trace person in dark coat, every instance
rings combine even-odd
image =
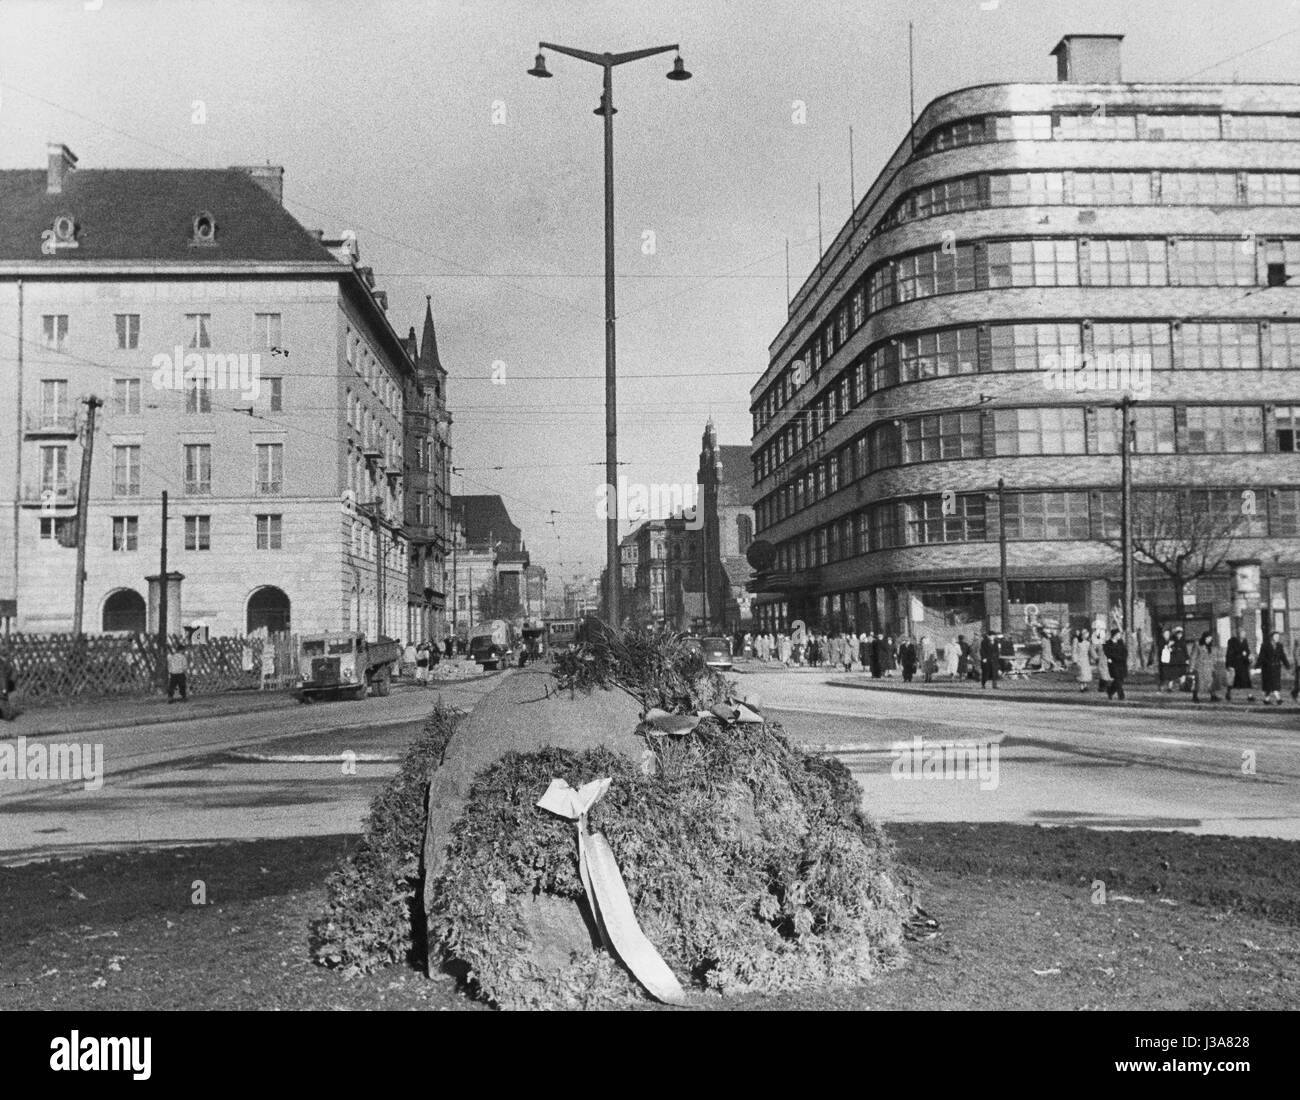
[[[1265,704],[1281,705],[1280,694],[1283,668],[1291,668],[1291,663],[1287,656],[1280,632],[1274,631],[1261,646],[1255,664],[1261,671],[1261,686]]]
[[[1190,662],[1190,654],[1184,637],[1182,628],[1178,627],[1173,630],[1170,645],[1170,657],[1168,671],[1172,691],[1180,687],[1187,676]]]
[[[971,647],[964,635],[958,635],[956,643],[959,651],[957,675],[959,679],[964,680],[972,677],[971,659],[972,655]]]
[[[1245,628],[1239,628],[1235,636],[1229,639],[1226,650],[1226,666],[1232,676],[1231,681],[1225,693],[1225,698],[1230,702],[1233,690],[1242,689],[1248,691],[1248,701],[1254,702],[1251,678],[1252,658],[1250,647]]]
[[[864,671],[872,668],[874,663],[872,658],[873,646],[870,636],[864,633],[860,637],[858,645],[858,655],[861,666]],[[878,671],[873,674],[878,675]]]
[[[996,635],[991,632],[986,632],[981,640],[979,650],[981,687],[985,688],[989,682],[996,690],[1000,677],[1000,655]]]
[[[873,633],[869,641],[870,653],[870,670],[873,678],[879,678],[883,675],[885,642],[883,638]]]
[[[882,669],[886,675],[898,669],[898,652],[893,641],[892,636],[886,636],[882,650]]]
[[[1125,700],[1124,683],[1127,675],[1128,663],[1128,650],[1121,630],[1116,628],[1111,631],[1110,637],[1104,644],[1102,648],[1109,676],[1106,688],[1108,699],[1118,697],[1121,701]]]
[[[911,683],[917,667],[917,649],[909,637],[899,646],[898,659],[902,669],[902,678],[905,683]]]

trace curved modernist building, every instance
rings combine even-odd
[[[753,584],[757,624],[782,628],[797,618],[822,627],[937,635],[941,641],[987,624],[1013,632],[1038,616],[1076,627],[1116,612],[1120,601],[1121,398],[1132,396],[1134,503],[1139,516],[1176,503],[1178,514],[1234,524],[1230,550],[1212,573],[1184,590],[1185,618],[1223,629],[1235,618],[1250,628],[1300,631],[1300,95],[1300,85],[1121,83],[1118,36],[1070,36],[1057,47],[1059,83],[980,86],[953,92],[929,104],[794,299],[766,370],[751,392],[757,537],[775,547],[774,563]],[[1169,621],[1179,602],[1170,579],[1137,559],[1138,626]],[[1009,623],[1001,623],[1000,537],[1004,534]]]

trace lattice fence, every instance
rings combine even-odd
[[[0,640],[0,652],[13,665],[17,696],[26,701],[81,699],[108,696],[148,695],[162,685],[157,638],[151,635],[91,634],[79,637],[72,635],[15,634]],[[187,648],[189,691],[206,694],[243,688],[284,688],[297,681],[297,636],[279,633],[266,638],[217,637]],[[184,640],[174,636],[173,646]]]

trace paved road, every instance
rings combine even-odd
[[[175,721],[32,739],[31,745],[58,742],[101,747],[104,778],[99,790],[87,790],[85,784],[15,779],[0,780],[0,865],[127,846],[358,832],[373,795],[397,767],[394,763],[417,733],[439,695],[445,703],[468,709],[494,684],[495,677],[464,683],[394,692],[389,697]],[[354,768],[339,762],[281,762],[264,757],[338,756],[348,750],[358,756]],[[366,762],[366,756],[384,757],[383,763]]]
[[[1106,709],[1056,704],[1039,707],[987,697],[956,699],[832,686],[822,676],[756,673],[741,678],[744,691],[757,693],[768,711],[799,741],[837,752],[866,789],[866,808],[885,821],[1004,821],[1120,828],[1178,829],[1197,833],[1300,838],[1300,714],[1294,711],[1229,713]],[[911,762],[890,747],[920,736],[924,748],[936,741],[965,741],[997,745],[996,784],[992,783],[991,751],[987,749],[985,777],[945,779],[942,774],[895,777],[895,761]]]

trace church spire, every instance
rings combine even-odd
[[[426,312],[423,324],[418,364],[421,373],[430,372],[442,372],[443,368],[440,361],[437,345],[435,328],[431,308],[431,296],[426,295]]]

